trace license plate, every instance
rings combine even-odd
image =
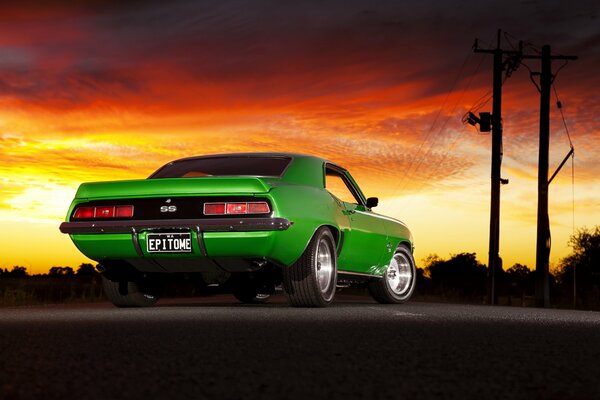
[[[146,239],[148,253],[189,253],[192,251],[191,240],[191,233],[157,233],[147,234]]]

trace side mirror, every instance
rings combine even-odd
[[[367,208],[373,208],[377,206],[378,204],[378,198],[376,197],[368,197],[367,200],[366,204]]]

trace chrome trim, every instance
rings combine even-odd
[[[203,256],[208,256],[207,251],[204,243],[202,229],[198,226],[195,227],[197,243]]]
[[[62,222],[59,229],[63,233],[73,234],[82,233],[131,233],[133,228],[137,232],[146,229],[186,229],[195,230],[198,226],[204,232],[223,232],[268,231],[281,231],[286,230],[294,223],[284,218],[222,218],[218,219],[180,219],[158,220],[101,221],[69,222]]]
[[[382,276],[369,274],[363,273],[354,272],[338,270],[338,275],[345,275],[358,276],[368,278],[373,278],[380,279],[384,278]]]
[[[142,257],[144,256],[139,242],[139,237],[137,232],[135,228],[133,227],[132,226],[131,231],[132,239],[134,247],[138,256]]]

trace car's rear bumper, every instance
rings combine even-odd
[[[217,219],[151,220],[106,221],[64,222],[59,226],[62,233],[74,234],[97,233],[130,233],[142,230],[186,229],[204,232],[241,232],[264,231],[276,231],[287,230],[292,224],[289,220],[282,218],[241,218],[231,219],[221,218]]]
[[[125,260],[141,271],[185,272],[204,271],[215,268],[214,261],[225,271],[247,270],[248,266],[242,260],[264,259],[283,264],[285,253],[286,246],[274,246],[283,236],[287,236],[292,222],[283,218],[247,218],[245,219],[173,220],[108,221],[78,222],[66,222],[60,225],[61,232],[70,234],[74,243],[85,256],[100,262],[107,260]],[[148,250],[148,235],[157,232],[175,233],[184,232],[191,232],[191,251],[184,253],[156,253]]]

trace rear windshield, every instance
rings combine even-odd
[[[163,178],[197,177],[210,176],[272,176],[277,177],[282,175],[288,165],[291,161],[291,157],[255,157],[229,156],[227,157],[213,157],[179,160],[168,164],[162,167],[149,177],[150,179]]]

